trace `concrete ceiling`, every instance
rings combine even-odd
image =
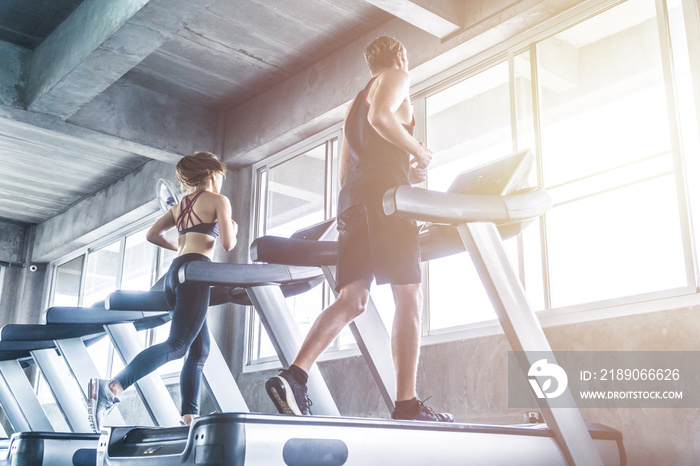
[[[21,0],[5,0],[0,5],[0,41],[7,42],[29,49],[33,49],[42,43],[56,28],[63,21],[81,4],[83,0],[33,0],[29,2]]]
[[[152,158],[153,154],[116,147],[105,147],[102,141],[91,141],[96,135],[65,135],[73,115],[119,81],[150,89],[193,105],[213,109],[230,108],[275,85],[366,31],[389,19],[390,14],[368,3],[350,0],[154,1],[103,2],[104,9],[79,0],[4,0],[0,4],[0,38],[7,53],[21,56],[15,99],[8,99],[7,89],[0,115],[0,160],[2,183],[0,187],[0,217],[26,223],[40,223],[114,181]],[[11,72],[3,59],[2,73]],[[43,126],[34,119],[44,115]],[[80,50],[90,40],[89,50]],[[71,53],[84,56],[74,58]]]
[[[224,154],[227,163],[242,165],[251,162],[245,156],[232,163],[230,151],[250,153],[252,147],[265,147],[268,128],[242,142],[251,125],[259,129],[264,118],[281,118],[279,109],[260,105],[264,97],[295,93],[293,84],[302,80],[307,89],[315,90],[320,73],[325,80],[326,108],[311,102],[307,111],[293,115],[298,126],[349,100],[358,83],[367,79],[360,67],[337,53],[357,54],[355,44],[385,33],[402,34],[429,58],[448,51],[452,64],[475,51],[464,45],[482,30],[510,22],[519,29],[528,25],[517,16],[538,19],[528,10],[545,3],[539,10],[550,14],[554,10],[548,3],[560,3],[564,9],[578,0],[288,0],[106,0],[98,2],[75,0],[3,0],[0,4],[0,219],[27,224],[44,223],[153,159],[172,163],[193,150],[212,150]],[[342,94],[327,81],[343,81],[346,64],[353,81],[336,83]],[[461,55],[454,53],[458,46],[464,49]]]

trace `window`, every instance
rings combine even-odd
[[[120,288],[124,290],[140,290],[149,289],[155,280],[156,258],[157,248],[146,240],[146,231],[145,229],[126,237],[125,244],[124,263]]]
[[[427,144],[434,153],[427,179],[428,190],[446,191],[458,173],[481,165],[510,153],[513,147],[510,123],[510,96],[508,63],[504,61],[427,97],[426,102]],[[466,252],[432,261],[426,265],[428,286],[428,309],[427,318],[430,331],[494,319],[495,314],[476,270]]]
[[[118,241],[88,254],[86,271],[85,288],[82,301],[84,305],[90,306],[104,300],[110,293],[118,288],[118,281],[120,269],[120,251],[121,241]]]
[[[54,274],[55,278],[55,290],[53,298],[53,306],[77,306],[79,302],[82,272],[84,260],[84,256],[80,256],[57,267]]]
[[[339,150],[339,135],[337,129],[327,137],[281,156],[257,168],[256,173],[258,192],[257,221],[256,236],[271,235],[288,237],[298,230],[321,222],[335,215],[338,189],[337,182],[337,165]],[[303,335],[307,333],[313,323],[329,300],[329,291],[325,284],[300,295],[287,298],[287,303]],[[249,360],[262,361],[276,358],[276,353],[256,313],[250,309]]]
[[[50,301],[52,306],[89,306],[101,303],[113,291],[118,289],[139,290],[148,290],[155,283],[158,254],[158,248],[146,241],[147,228],[142,228],[137,231],[114,240],[106,245],[97,247],[54,267],[52,294]],[[102,377],[109,378],[124,367],[121,360],[114,355],[114,351],[108,339],[103,339],[89,347],[90,354]],[[149,344],[154,339],[153,332],[160,331],[158,337],[162,335],[163,330],[159,328],[148,332],[143,332],[144,343]],[[175,368],[170,367],[171,371],[179,370],[179,366]],[[164,334],[167,338],[167,328]]]
[[[698,54],[698,43],[695,44],[694,59],[691,58],[687,36],[693,36],[698,37],[700,27],[695,19],[697,4],[693,7],[693,2],[677,0],[669,0],[667,4],[670,39],[673,59],[675,83],[674,101],[677,107],[677,118],[671,121],[671,126],[677,124],[681,135],[680,146],[684,156],[682,162],[685,166],[686,188],[688,192],[688,202],[692,217],[696,219],[700,218],[700,124],[698,120],[697,109],[700,102],[700,80],[696,76],[700,71]],[[695,234],[693,239],[696,245],[700,243],[700,230],[697,226],[693,229]],[[696,286],[700,284],[696,275]],[[686,24],[690,27],[686,31]]]
[[[115,289],[142,290],[149,290],[155,281],[157,268],[158,248],[146,241],[147,228],[140,226],[135,232],[111,239],[106,245],[98,245],[63,263],[54,264],[53,271],[52,294],[49,301],[52,306],[89,306],[101,303]],[[108,338],[104,338],[88,347],[88,352],[102,378],[111,378],[125,366],[116,354]],[[39,374],[36,387],[38,395],[47,412],[54,413],[57,409],[53,398],[43,377]],[[140,332],[143,343],[149,345],[154,338],[154,330]],[[68,429],[61,416],[51,415],[52,423],[57,418],[59,423],[55,427],[62,431]],[[129,405],[141,405],[141,400],[133,397],[125,402]],[[179,370],[179,366],[174,367],[170,365],[169,369],[174,372]],[[126,409],[127,415],[133,409]],[[136,411],[144,411],[142,406]]]
[[[694,291],[693,252],[684,178],[684,163],[697,167],[699,160],[686,161],[679,148],[698,148],[696,109],[692,98],[689,61],[679,1],[668,1],[670,32],[675,51],[664,47],[665,22],[656,20],[664,2],[651,0],[630,0],[553,34],[515,48],[465,71],[465,78],[451,80],[424,93],[428,147],[435,152],[428,176],[429,189],[446,190],[456,173],[523,148],[531,148],[537,157],[539,182],[549,190],[555,205],[541,220],[505,244],[512,264],[523,281],[530,303],[536,310],[599,306],[606,302],[638,302],[644,299],[689,293]],[[477,324],[496,318],[470,261],[458,255],[431,262],[428,266],[428,333]],[[689,127],[681,144],[674,112],[683,113],[681,127]],[[672,52],[685,59],[674,66],[678,80],[669,72]]]
[[[300,229],[325,220],[325,181],[327,144],[324,143],[270,168],[267,171],[267,206],[265,214],[265,229],[267,234],[279,236],[288,236]]]
[[[687,286],[684,245],[681,227],[673,149],[654,0],[635,0],[620,5],[537,44],[539,91],[541,106],[543,180],[554,200],[555,206],[546,216],[546,225],[551,307],[561,307]]]

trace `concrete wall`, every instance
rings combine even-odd
[[[107,235],[132,224],[159,210],[155,197],[155,186],[159,178],[174,179],[174,165],[157,161],[150,161],[106,188],[84,199],[59,215],[37,226],[32,259],[36,261],[48,262],[62,257],[103,238]]]
[[[42,294],[46,277],[47,263],[32,263],[36,268],[29,269],[28,259],[30,252],[34,227],[10,222],[0,221],[0,261],[10,263],[9,267],[2,266],[4,271],[0,275],[0,326],[12,323],[34,323],[39,321]]]
[[[239,224],[239,230],[236,247],[229,253],[220,248],[216,248],[214,260],[218,262],[231,263],[248,263],[250,241],[248,227],[249,209],[247,203],[249,201],[250,179],[247,169],[240,170],[229,170],[222,189],[222,194],[227,195],[232,202],[232,218]],[[233,304],[225,304],[211,308],[208,312],[207,319],[209,327],[223,354],[235,375],[242,370],[242,354],[243,344],[241,338],[244,334],[245,322],[245,307]]]
[[[9,222],[0,220],[0,261],[11,262],[18,262],[23,261],[22,252],[25,234],[27,226],[12,222]]]
[[[11,268],[6,270],[0,301],[0,326],[13,323],[17,324],[38,323],[42,314],[42,293],[48,276],[46,263],[33,263],[37,270],[26,268]]]

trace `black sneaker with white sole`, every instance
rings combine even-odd
[[[425,405],[423,401],[417,400],[419,407],[418,412],[414,414],[408,413],[398,408],[394,409],[391,416],[393,420],[412,420],[423,421],[446,422],[454,422],[454,418],[452,414],[448,413],[440,413],[436,412],[431,408]]]
[[[271,378],[266,381],[265,386],[267,392],[280,414],[297,415],[311,415],[310,407],[312,403],[309,397],[306,385],[299,383],[293,376],[289,369],[280,370],[280,374]]]

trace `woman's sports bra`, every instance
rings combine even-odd
[[[204,191],[201,191],[194,195],[191,199],[186,196],[181,200],[181,212],[176,222],[176,226],[178,230],[178,234],[181,235],[191,232],[202,233],[217,238],[220,233],[217,221],[206,223],[201,220],[195,213],[193,208],[195,203],[198,198]],[[193,215],[200,223],[194,224]],[[189,227],[186,225],[192,225]]]

